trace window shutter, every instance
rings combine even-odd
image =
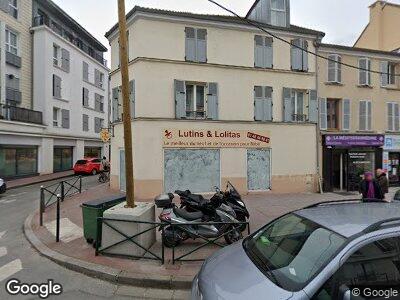
[[[83,80],[89,81],[89,65],[85,62],[83,62]]]
[[[130,100],[130,109],[131,119],[134,119],[135,117],[135,80],[131,80],[129,84],[130,88],[130,92],[129,96]]]
[[[359,130],[364,131],[367,129],[366,126],[366,116],[367,112],[366,101],[360,101],[359,106]]]
[[[367,76],[366,67],[367,69],[366,59],[362,58],[360,58],[359,61],[359,69],[360,67],[359,74],[359,84],[362,85],[366,85],[367,83]]]
[[[263,121],[264,112],[263,105],[264,100],[263,97],[263,87],[259,86],[255,86],[254,89],[254,117],[255,121]]]
[[[303,71],[307,72],[309,68],[308,67],[308,52],[305,51],[308,51],[308,41],[304,40],[302,40],[302,49],[305,49],[303,50],[299,50],[301,51],[302,61],[302,71]]]
[[[329,58],[328,63],[328,82],[336,82],[336,55],[329,55],[328,58]]]
[[[176,80],[174,81],[175,91],[175,109],[176,119],[182,119],[186,118],[186,93],[185,82],[183,81]]]
[[[264,67],[267,68],[273,68],[273,38],[271,37],[265,37],[264,56]]]
[[[292,39],[291,54],[291,66],[292,70],[302,70],[302,50],[296,47],[301,47],[301,40],[299,39],[294,39],[293,41]]]
[[[271,0],[268,0],[264,1],[259,1],[259,3],[261,3],[265,4],[265,10],[266,14],[265,18],[266,18],[265,22],[268,24],[270,24],[272,23],[271,19],[272,19]],[[263,19],[265,14],[260,8],[260,10],[262,14],[261,19]]]
[[[284,103],[283,110],[283,118],[284,122],[291,122],[293,121],[292,110],[293,112],[292,101],[292,90],[289,88],[283,88],[283,105]]]
[[[365,102],[367,103],[367,130],[369,130],[370,131],[372,127],[372,102],[370,101]]]
[[[271,87],[266,86],[265,88],[264,86],[264,121],[272,121],[273,119],[273,103],[272,96],[273,88]]]
[[[197,57],[197,61],[199,62],[203,62],[203,63],[207,62],[207,30],[205,29],[197,29],[196,49]]]
[[[290,7],[290,0],[286,0],[285,2],[286,6],[286,27],[290,27],[290,10],[291,12]]]
[[[119,88],[117,87],[112,89],[112,122],[117,122],[115,121],[119,120]]]
[[[327,102],[326,98],[319,98],[319,107],[320,125],[320,129],[323,130],[327,130]]]
[[[89,105],[89,90],[85,88],[83,88],[83,106],[88,107]]]
[[[100,71],[96,69],[95,70],[95,84],[96,86],[100,86]]]
[[[185,51],[186,55],[185,60],[188,61],[195,61],[196,57],[196,53],[195,52],[196,48],[196,44],[195,29],[190,27],[186,27],[185,32],[186,37],[185,42],[185,46],[186,50]]]
[[[381,71],[380,69],[381,75],[381,86],[384,87],[388,85],[388,63],[387,61],[383,61],[380,63]]]
[[[342,57],[338,55],[337,58],[337,82],[340,83],[342,82]]]
[[[315,90],[310,90],[309,93],[309,116],[308,118],[309,122],[314,123],[318,123],[318,104],[317,91]]]
[[[61,67],[64,71],[69,72],[70,70],[70,52],[65,49],[61,49],[62,58],[61,56],[62,62]]]
[[[342,126],[342,130],[346,131],[350,130],[350,100],[348,99],[344,99],[342,105],[343,103],[342,110],[342,119],[343,121]]]
[[[70,114],[69,110],[62,109],[61,111],[62,123],[62,128],[64,128],[69,129],[70,127]]]
[[[254,38],[255,50],[255,63],[254,61],[255,67],[263,68],[264,67],[263,62],[263,47],[264,49],[263,42],[263,37],[259,35],[256,35]]]
[[[216,83],[208,83],[207,105],[207,118],[210,119],[214,120],[218,120],[218,84]]]
[[[396,132],[400,130],[400,116],[399,105],[400,104],[396,103],[394,105],[394,131],[396,131]]]
[[[390,103],[387,103],[387,113],[388,128],[387,126],[389,132],[394,130],[393,124],[394,114],[393,107],[393,103],[389,102]]]
[[[57,98],[61,98],[61,78],[56,75],[53,75],[53,96]]]
[[[0,0],[0,9],[7,13],[9,13],[10,8],[9,7],[9,0]]]
[[[82,130],[86,132],[89,131],[89,127],[87,126],[89,126],[88,121],[88,115],[84,114],[83,113],[82,119],[83,125]]]
[[[371,71],[370,73],[371,67],[371,60],[367,59],[367,84],[370,85],[371,85]]]

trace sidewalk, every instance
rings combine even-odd
[[[67,177],[72,176],[74,175],[74,171],[70,170],[68,171],[60,172],[51,174],[43,175],[12,180],[6,182],[7,184],[7,189],[14,189],[20,187],[26,186],[39,183],[63,178]]]
[[[162,266],[160,262],[148,260],[134,260],[103,256],[95,256],[95,251],[91,245],[87,244],[82,235],[82,216],[80,204],[87,201],[110,195],[119,195],[109,189],[107,184],[88,190],[81,194],[66,199],[61,205],[61,219],[65,224],[69,224],[68,228],[61,226],[61,242],[56,244],[54,235],[50,232],[56,216],[55,207],[49,207],[44,216],[44,227],[39,227],[39,217],[37,212],[27,219],[25,225],[25,234],[35,248],[45,256],[66,267],[104,280],[114,281],[120,284],[126,284],[139,286],[176,289],[188,289],[194,276],[199,270],[202,262],[181,262],[172,264],[170,250],[166,248],[166,263]],[[262,193],[264,194],[247,195],[243,196],[251,215],[250,223],[252,232],[275,218],[288,212],[318,202],[343,199],[356,199],[358,195],[341,195],[330,193],[322,195],[318,194],[284,194]],[[196,258],[207,257],[219,248],[209,246],[196,253]],[[178,252],[192,250],[198,242],[186,241],[179,247]],[[156,245],[151,248],[152,252],[161,251],[161,240],[158,233]],[[156,215],[161,212],[157,208]]]

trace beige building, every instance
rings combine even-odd
[[[131,82],[131,104],[133,135],[133,156],[136,194],[138,198],[150,198],[161,192],[172,192],[177,189],[189,189],[195,192],[211,192],[214,186],[223,187],[229,179],[243,192],[271,190],[275,192],[295,192],[312,191],[316,190],[317,160],[316,141],[317,137],[318,105],[316,89],[316,58],[290,44],[315,51],[314,43],[322,38],[324,33],[291,25],[289,0],[275,1],[277,6],[265,11],[263,1],[257,1],[247,16],[287,42],[281,41],[235,17],[184,13],[136,7],[127,14],[129,41],[129,74]],[[114,127],[111,161],[111,184],[114,189],[125,190],[125,173],[121,98],[120,87],[121,83],[118,52],[118,32],[116,24],[106,35],[110,42],[112,59],[111,65],[112,115]]]
[[[372,171],[383,166],[388,171],[390,182],[399,183],[400,137],[399,107],[400,103],[400,82],[399,77],[394,75],[400,73],[400,54],[376,50],[325,44],[321,44],[317,52],[330,60],[318,58],[318,92],[320,99],[320,149],[319,162],[325,191],[340,190],[357,190],[361,175],[366,171]],[[341,63],[353,66],[358,66],[361,70],[338,64]]]
[[[377,1],[369,7],[370,11],[370,20],[369,22],[354,45],[356,47],[365,48],[388,51],[400,51],[400,30],[397,29],[400,27],[400,5],[384,1]]]

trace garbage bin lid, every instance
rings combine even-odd
[[[119,195],[120,196],[114,196],[104,197],[100,199],[93,200],[83,203],[82,206],[87,207],[97,208],[101,208],[105,206],[105,205],[110,206],[115,205],[125,200],[127,196],[123,196]]]

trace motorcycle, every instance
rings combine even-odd
[[[201,211],[190,212],[185,209],[178,208],[172,201],[175,195],[171,194],[161,195],[155,198],[156,207],[164,209],[159,216],[160,221],[165,224],[163,227],[162,240],[164,245],[169,248],[178,246],[179,244],[188,239],[195,239],[200,237],[209,238],[216,238],[224,234],[224,238],[227,244],[231,244],[241,239],[242,235],[238,224],[236,227],[233,223],[238,223],[235,213],[231,207],[223,203],[209,203],[205,204]],[[218,223],[229,223],[227,224],[216,224]]]
[[[231,207],[234,211],[236,215],[236,219],[240,222],[247,222],[249,215],[247,208],[240,195],[232,183],[228,181],[225,191],[223,192],[217,187],[215,187],[216,192],[210,200],[205,199],[203,196],[196,194],[192,194],[189,190],[183,191],[176,190],[175,193],[180,196],[181,203],[180,208],[185,209],[190,212],[197,211],[203,211],[207,207],[207,203],[217,203],[221,202]],[[240,227],[242,232],[246,229],[246,224],[242,224]]]

